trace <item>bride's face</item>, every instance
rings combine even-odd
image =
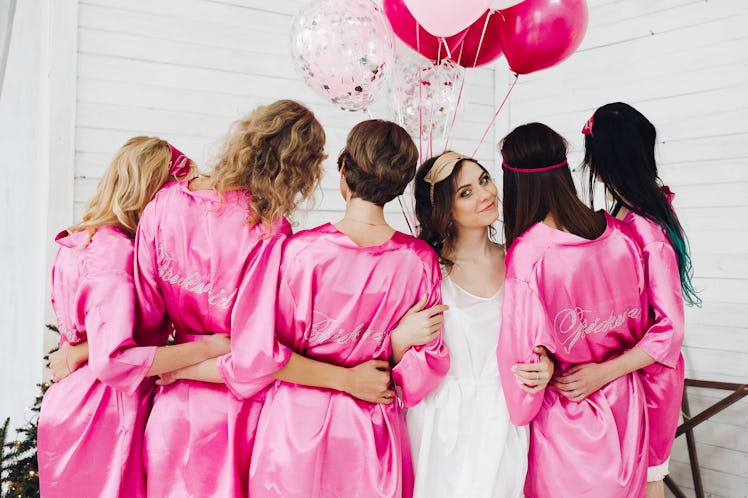
[[[469,228],[486,227],[494,223],[498,218],[498,192],[495,184],[488,173],[477,164],[471,161],[464,161],[458,174],[455,189],[455,196],[452,211],[454,222],[458,227]]]

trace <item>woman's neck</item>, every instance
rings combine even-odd
[[[361,247],[368,247],[382,244],[388,241],[393,235],[395,231],[385,220],[382,207],[366,201],[356,198],[348,198],[346,202],[346,210],[343,218],[335,224],[335,227],[349,238],[356,244]]]
[[[453,260],[474,260],[486,257],[490,254],[492,245],[488,235],[488,228],[473,228],[469,229],[459,229],[453,247],[450,251],[449,258]]]
[[[542,221],[545,224],[555,229],[563,231],[567,231],[557,222],[555,215],[554,217],[553,213],[549,212]]]
[[[343,219],[373,226],[381,226],[388,225],[384,217],[383,211],[383,207],[361,199],[352,197],[346,200],[346,207],[345,214]]]

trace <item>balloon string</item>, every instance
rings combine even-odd
[[[398,199],[399,204],[407,225],[411,235],[415,236],[415,234],[412,226],[408,216],[406,213],[406,210],[402,200],[402,195],[401,195],[397,197]]]
[[[499,107],[495,113],[488,126],[482,136],[475,150],[472,155],[472,157],[476,157],[478,150],[485,139],[488,133],[491,129],[499,113],[503,107],[517,82],[519,74],[515,73],[515,78],[513,82],[501,103]]]
[[[489,12],[486,18],[476,52],[475,58],[473,64],[474,68],[477,64],[477,63],[487,29],[490,17],[494,12],[493,10],[489,10]]]
[[[419,103],[418,107],[419,113],[419,120],[418,118],[419,126],[418,130],[419,142],[419,156],[423,159],[423,150],[424,146],[422,132],[421,132],[423,125],[422,100],[422,95],[421,74],[422,70],[421,65],[421,60],[419,57],[416,79],[419,86]],[[420,24],[416,22],[416,39],[417,51],[420,55]]]
[[[369,108],[366,108],[365,110],[368,115],[369,119],[374,119],[371,111]]]
[[[447,42],[445,38],[444,37],[440,37],[440,39],[441,43],[439,48],[441,51],[441,45],[442,43],[444,47],[447,55],[448,60],[453,58]],[[439,61],[440,63],[440,59],[438,59]]]

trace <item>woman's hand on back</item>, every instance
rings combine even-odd
[[[426,296],[408,310],[390,335],[395,363],[399,362],[405,352],[409,347],[427,344],[437,337],[441,329],[443,321],[443,312],[449,309],[448,305],[440,304],[424,310],[427,300]]]
[[[515,364],[512,369],[521,385],[521,389],[528,393],[534,394],[542,390],[548,385],[552,378],[554,370],[554,364],[545,348],[541,346],[534,348],[533,352],[539,355],[539,360],[533,363]]]
[[[375,360],[367,361],[353,367],[348,368],[348,374],[343,390],[352,396],[367,402],[389,404],[395,399],[396,394],[394,390],[390,388],[392,383],[389,363],[385,360]]]

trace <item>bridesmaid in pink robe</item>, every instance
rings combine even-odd
[[[588,169],[590,194],[597,180],[603,183],[616,202],[612,214],[629,226],[634,239],[641,248],[644,258],[650,304],[650,320],[660,323],[659,327],[651,330],[640,344],[657,362],[639,371],[646,394],[650,432],[649,463],[647,497],[662,498],[664,494],[662,479],[668,472],[668,462],[679,419],[684,379],[684,361],[680,351],[684,337],[684,320],[683,297],[691,305],[697,305],[701,302],[692,285],[692,268],[686,237],[671,204],[673,195],[659,180],[655,156],[656,130],[650,121],[638,111],[625,103],[618,102],[605,105],[596,110],[582,129],[585,139],[585,164]]]
[[[355,393],[355,389],[338,379],[341,368],[313,362],[324,374],[296,367],[306,361],[275,342],[272,329],[259,328],[256,317],[274,311],[282,245],[292,229],[285,217],[293,212],[297,203],[312,194],[321,176],[325,133],[311,111],[294,101],[284,100],[260,107],[235,124],[211,176],[176,183],[162,190],[146,208],[137,232],[135,280],[139,306],[139,340],[145,344],[164,344],[173,328],[176,344],[200,342],[217,332],[231,333],[232,353],[195,367],[199,374],[202,369],[212,370],[213,377],[205,379],[185,369],[162,378],[145,431],[145,455],[149,497],[247,497],[250,455],[265,388],[280,368],[296,382],[312,383]],[[377,393],[389,394],[387,365],[383,362],[368,366],[379,386]]]
[[[645,392],[637,369],[654,361],[640,345],[644,337],[661,325],[648,319],[649,304],[641,250],[628,234],[628,227],[603,212],[593,212],[578,199],[566,158],[566,142],[556,132],[538,122],[518,127],[502,140],[504,179],[504,230],[508,249],[502,324],[497,354],[501,378],[512,421],[517,424],[531,423],[531,440],[525,492],[526,498],[640,498],[645,496],[648,442]],[[582,365],[593,363],[604,364],[609,377],[601,380],[600,386],[568,384],[569,392],[563,394],[557,383],[536,394],[524,392],[510,374],[513,364],[534,358],[533,347],[543,345],[555,356],[556,370],[562,373],[559,383],[565,383],[564,374],[573,374]]]
[[[443,378],[449,368],[449,357],[438,329],[426,345],[396,347],[389,333],[410,308],[426,295],[428,307],[440,302],[441,276],[437,256],[426,242],[393,230],[383,217],[383,205],[401,194],[415,173],[418,152],[407,132],[393,123],[369,119],[355,126],[348,136],[346,147],[338,160],[341,177],[341,192],[346,201],[346,213],[341,221],[298,233],[289,239],[283,254],[275,323],[279,341],[302,355],[344,366],[372,359],[393,361],[392,376],[401,393],[401,400],[389,405],[364,402],[342,393],[277,381],[268,392],[260,419],[250,473],[251,498],[280,497],[400,498],[412,496],[413,477],[408,438],[401,405],[414,406]]]
[[[135,137],[122,147],[100,181],[96,194],[88,203],[82,222],[56,236],[59,248],[52,270],[52,301],[60,333],[60,351],[54,354],[55,382],[45,394],[41,408],[38,431],[38,458],[41,495],[47,498],[145,497],[145,481],[142,456],[142,436],[150,405],[153,384],[144,378],[226,353],[229,345],[226,337],[217,336],[204,344],[173,348],[135,347],[133,332],[135,325],[135,292],[133,278],[133,236],[142,210],[158,189],[169,180],[190,175],[191,162],[165,141],[149,137]],[[75,364],[65,360],[77,357]],[[77,367],[90,356],[88,363]]]

